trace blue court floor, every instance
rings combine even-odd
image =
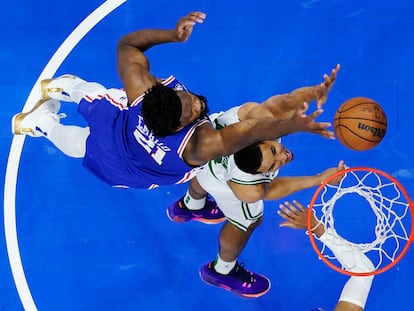
[[[332,311],[348,277],[333,270],[318,258],[303,231],[277,227],[282,220],[276,213],[279,202],[267,202],[264,221],[254,234],[240,258],[248,268],[266,275],[272,280],[272,289],[259,299],[243,299],[221,289],[206,285],[198,276],[199,267],[216,257],[219,226],[197,223],[175,224],[166,217],[165,208],[185,192],[186,186],[164,187],[151,191],[115,189],[103,184],[82,167],[81,160],[68,158],[43,138],[13,137],[10,128],[11,117],[16,113],[33,106],[38,97],[38,90],[33,88],[38,79],[69,73],[112,87],[122,87],[115,68],[116,42],[123,34],[143,28],[172,28],[180,17],[195,9],[208,13],[205,23],[196,27],[190,40],[184,44],[169,44],[153,48],[148,53],[154,75],[162,78],[174,74],[195,92],[208,97],[212,112],[222,110],[247,101],[262,101],[271,95],[287,92],[295,88],[322,82],[322,75],[339,63],[342,67],[320,120],[332,121],[337,107],[346,99],[357,96],[371,97],[382,105],[388,117],[388,131],[380,145],[370,151],[356,152],[345,148],[339,142],[308,134],[294,134],[284,138],[284,142],[295,154],[295,160],[279,172],[282,176],[313,175],[335,165],[342,159],[350,166],[368,166],[380,169],[397,178],[412,196],[414,183],[413,130],[414,6],[412,1],[302,0],[282,1],[278,0],[236,1],[207,0],[193,1],[137,0],[83,1],[17,0],[2,3],[0,13],[0,86],[2,97],[0,120],[0,164],[2,168],[3,225],[0,236],[0,310],[10,311],[171,310],[238,310],[307,311],[319,307]],[[409,250],[405,257],[392,269],[375,277],[365,310],[382,311],[412,311],[412,283],[414,279],[414,250]],[[85,125],[73,105],[64,102],[62,109],[68,116],[63,123]],[[287,198],[309,203],[315,189],[310,189]],[[358,219],[358,212],[351,212],[349,218]]]

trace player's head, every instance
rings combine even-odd
[[[183,127],[190,124],[198,119],[207,115],[208,111],[206,98],[200,95],[196,95],[187,91],[177,90],[172,89],[161,84],[157,84],[148,90],[144,96],[142,103],[142,113],[146,126],[157,136],[164,137],[172,134],[178,131]]]
[[[238,168],[245,172],[252,174],[274,172],[282,166],[287,164],[293,160],[293,153],[277,141],[273,140],[265,140],[250,145],[239,151],[234,154],[234,159]]]

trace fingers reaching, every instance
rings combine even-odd
[[[323,76],[324,82],[321,83],[318,87],[317,92],[317,96],[316,100],[317,104],[317,108],[320,109],[326,101],[328,97],[328,94],[332,88],[336,79],[337,74],[340,69],[340,64],[337,64],[335,68],[331,70],[331,75],[325,74]]]
[[[331,71],[331,75],[329,76],[326,74],[324,74],[323,79],[324,77],[324,82],[325,86],[330,86],[336,79],[337,74],[340,69],[340,64],[336,64],[338,65]]]
[[[197,23],[203,23],[205,18],[206,18],[206,14],[202,12],[192,12],[187,15],[179,20],[176,27],[176,32],[178,40],[183,42],[187,41],[191,34],[194,26]]]
[[[288,227],[298,229],[307,229],[307,219],[309,210],[300,203],[293,199],[293,204],[287,201],[279,205],[279,209],[277,212],[285,221],[279,224],[279,227]],[[320,223],[318,219],[314,213],[312,213],[310,223],[313,232],[319,237],[325,232],[325,227]]]
[[[206,14],[202,12],[192,12],[182,19],[189,20],[190,20],[194,22],[195,23],[203,23],[205,18],[206,18]]]
[[[334,178],[330,180],[328,184],[331,185],[336,185],[341,182],[341,181],[345,176],[345,172],[342,174],[340,174]],[[344,162],[343,160],[339,161],[338,165],[335,170],[334,169],[332,173],[331,176],[334,174],[335,174],[346,169],[347,167]]]
[[[339,65],[338,63],[334,69],[332,69],[331,76],[330,78],[332,82],[336,80],[336,78],[337,74],[340,69],[340,63]]]
[[[293,201],[294,205],[287,201],[283,203],[285,204],[280,204],[277,212],[282,218],[287,220],[279,225],[281,227],[302,228],[306,228],[306,221],[307,209],[297,201]]]
[[[308,108],[308,103],[305,102],[302,108],[297,109],[295,116],[300,123],[303,123],[299,127],[304,127],[298,131],[302,131],[311,132],[317,134],[329,139],[335,139],[334,132],[327,129],[333,125],[329,122],[314,122],[315,119],[323,113],[323,109],[319,109],[308,115],[305,114]]]

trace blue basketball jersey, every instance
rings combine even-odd
[[[157,137],[150,132],[144,122],[142,115],[142,104],[143,94],[129,105],[125,91],[117,89],[108,89],[105,93],[93,94],[84,97],[78,106],[78,110],[88,122],[90,129],[83,165],[98,177],[113,186],[152,189],[160,185],[167,185],[183,183],[191,179],[201,169],[188,166],[182,158],[184,149],[197,127],[208,122],[208,118],[203,118],[166,137]],[[163,84],[177,90],[188,90],[185,86],[172,76],[162,81]]]

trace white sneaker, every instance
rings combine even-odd
[[[87,82],[86,81],[76,76],[70,74],[66,74],[59,77],[51,79],[46,79],[41,81],[42,95],[42,99],[55,99],[68,102],[72,102],[73,100],[70,95],[70,92],[76,84]]]
[[[32,137],[48,136],[48,131],[53,127],[60,124],[60,118],[64,117],[64,115],[59,115],[57,114],[60,108],[60,101],[51,99],[49,100],[45,100],[43,99],[36,103],[36,104],[30,112],[19,113],[15,115],[12,120],[12,130],[13,134],[33,136]]]

